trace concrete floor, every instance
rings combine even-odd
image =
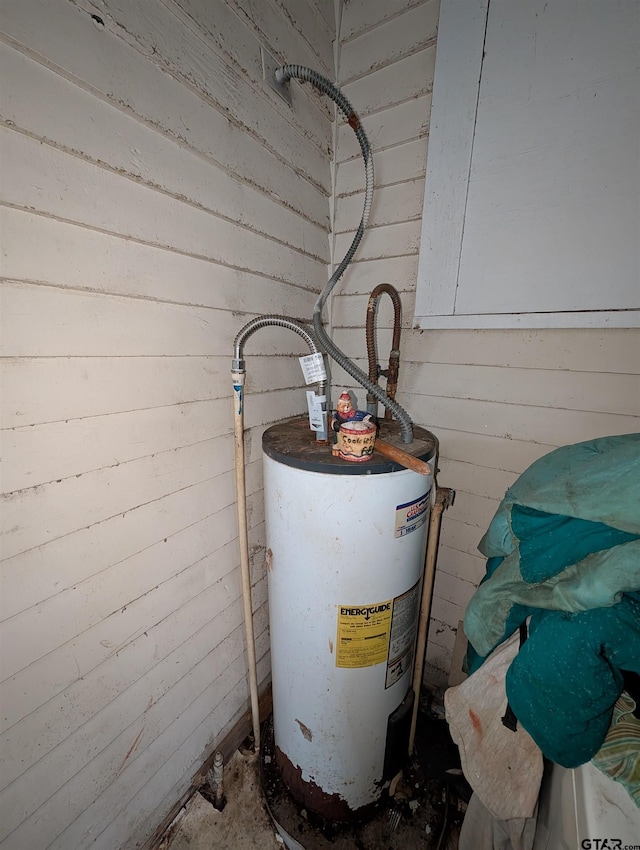
[[[175,826],[172,837],[168,837],[162,846],[162,850],[248,850],[283,850],[283,845],[276,835],[264,803],[258,775],[258,757],[251,753],[238,750],[225,767],[225,777],[224,784],[227,803],[223,811],[219,812],[198,793],[192,797],[182,817]]]
[[[165,837],[161,850],[283,850],[283,842],[275,830],[266,806],[260,779],[259,758],[249,750],[239,749],[225,766],[224,781],[226,804],[222,812],[217,811],[199,792],[192,797],[181,816],[173,825]],[[350,850],[354,847],[365,847],[369,850],[389,850],[393,846],[439,850],[456,850],[462,814],[455,811],[455,793],[452,801],[448,829],[438,838],[442,816],[437,814],[432,825],[425,828],[420,818],[425,816],[423,809],[417,810],[423,814],[403,821],[400,827],[390,836],[386,819],[378,818],[383,827],[380,836],[374,835],[376,825],[373,821],[365,827],[372,833],[355,837],[349,833],[331,837],[328,843],[319,833],[304,833],[304,846],[310,848],[330,846],[332,850]],[[416,741],[416,752],[419,760],[426,755],[436,777],[452,763],[451,742],[444,740],[443,729],[444,721],[421,714]],[[288,821],[285,826],[293,834]],[[278,809],[279,820],[283,813]]]

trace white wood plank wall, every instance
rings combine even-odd
[[[305,63],[333,75],[333,7],[324,0],[95,0],[5,0],[0,21],[2,148],[2,404],[1,697],[0,847],[6,850],[139,848],[186,789],[194,773],[248,706],[235,508],[230,363],[234,335],[254,315],[274,312],[309,317],[316,294],[327,279],[332,110],[305,87],[294,85],[292,111],[261,82],[260,44],[285,61]],[[269,676],[260,437],[265,424],[306,409],[297,358],[304,351],[297,336],[269,328],[246,345],[249,519],[260,680]]]
[[[441,453],[439,483],[457,490],[456,505],[445,514],[435,587],[427,657],[427,678],[435,684],[446,683],[459,619],[484,572],[484,563],[476,548],[506,489],[530,463],[555,447],[603,435],[640,431],[640,396],[637,376],[640,364],[640,338],[635,330],[459,331],[412,331],[412,324],[439,2],[343,1],[339,35],[339,81],[362,120],[373,147],[376,185],[371,221],[353,265],[348,270],[334,297],[332,312],[336,342],[367,371],[364,323],[369,292],[379,283],[390,282],[400,291],[403,303],[403,330],[398,398],[417,423],[431,429],[439,437]],[[344,124],[339,128],[336,161],[334,260],[341,259],[362,211],[363,171],[353,132]],[[379,360],[386,367],[391,339],[392,314],[388,297],[381,300],[378,320]],[[341,369],[333,369],[334,391],[354,383]],[[365,392],[356,388],[362,406],[366,403]]]

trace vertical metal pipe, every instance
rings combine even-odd
[[[443,510],[452,503],[454,492],[449,488],[443,488],[437,487],[435,501],[430,514],[420,614],[417,639],[413,681],[414,701],[408,751],[410,758],[414,747],[418,709],[422,683],[424,662],[426,651],[428,632],[439,541]]]

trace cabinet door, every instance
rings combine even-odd
[[[442,0],[435,77],[415,320],[423,327],[505,327],[638,326],[640,313],[640,5],[634,0],[519,0]]]

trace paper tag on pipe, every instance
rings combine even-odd
[[[322,430],[326,425],[326,395],[319,396],[312,390],[306,392],[309,416],[310,430],[315,431]],[[323,403],[325,407],[323,410]]]
[[[313,383],[318,383],[326,381],[327,377],[323,356],[321,351],[299,358],[306,385]]]

